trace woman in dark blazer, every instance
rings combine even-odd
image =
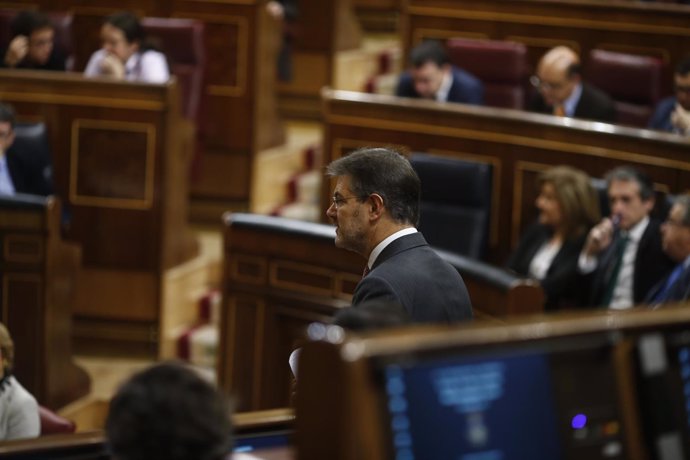
[[[577,261],[589,230],[600,218],[599,204],[596,192],[591,185],[589,177],[582,171],[566,166],[559,166],[550,169],[541,174],[538,179],[539,194],[535,203],[539,211],[538,222],[527,229],[517,247],[508,260],[507,267],[519,274],[537,279],[544,289],[546,296],[546,311],[577,306],[579,300]]]

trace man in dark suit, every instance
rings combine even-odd
[[[612,123],[616,120],[615,106],[609,96],[596,88],[582,81],[579,56],[570,47],[560,46],[549,50],[538,63],[537,74],[530,79],[531,83],[538,90],[529,105],[529,111],[552,114],[558,116],[572,117]]]
[[[445,49],[442,44],[434,40],[427,40],[415,47],[411,52],[409,57],[411,68],[400,76],[396,90],[396,95],[401,97],[422,98],[436,100],[440,102],[453,102],[479,105],[483,104],[483,85],[476,77],[457,67],[451,65]]]
[[[649,216],[654,206],[654,194],[651,180],[643,172],[631,167],[617,167],[606,176],[611,213],[611,217],[605,218],[590,231],[577,266],[590,283],[589,300],[584,302],[589,306],[600,306],[615,309],[625,309],[643,302],[649,290],[665,276],[673,268],[673,263],[663,251],[661,243],[660,223]]]
[[[40,140],[32,140],[16,139],[15,127],[16,121],[14,109],[9,105],[0,103],[0,194],[11,195],[17,193],[33,194],[46,196],[52,194],[52,172],[51,163],[47,148]]]
[[[651,129],[666,131],[686,135],[690,134],[690,55],[681,61],[676,68],[674,76],[674,87],[675,95],[664,99],[657,106],[648,126]]]
[[[54,27],[45,13],[29,10],[18,12],[10,24],[11,40],[6,49],[1,52],[3,58],[0,62],[0,67],[62,71],[66,70],[66,57],[60,49],[54,46]]]
[[[367,260],[364,276],[355,289],[353,307],[372,300],[392,301],[402,304],[414,322],[450,322],[470,319],[472,315],[471,303],[463,280],[454,268],[439,257],[415,228],[419,217],[420,181],[407,159],[392,150],[380,148],[357,150],[331,163],[327,169],[327,175],[337,178],[331,205],[326,214],[336,226],[336,246],[358,253]]]
[[[653,305],[658,305],[663,303],[684,301],[690,299],[690,195],[685,194],[678,197],[670,211],[667,219],[661,226],[663,248],[667,255],[677,263],[676,267],[672,270],[670,274],[660,282],[649,292],[646,301]]]

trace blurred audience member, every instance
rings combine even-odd
[[[405,97],[431,99],[441,102],[451,102],[473,104],[479,105],[483,104],[483,84],[476,78],[467,72],[450,64],[447,52],[442,44],[435,40],[426,40],[412,49],[409,58],[411,68],[400,76],[395,95]]]
[[[44,70],[64,71],[66,67],[66,57],[54,44],[54,28],[48,16],[42,12],[34,11],[21,11],[13,19],[10,26],[10,34],[11,40],[9,46],[2,52],[3,58],[2,67]]]
[[[675,95],[662,100],[657,106],[648,126],[651,129],[667,131],[686,135],[690,134],[690,56],[686,56],[677,66],[674,77],[674,83]]]
[[[107,17],[101,29],[102,48],[92,55],[86,67],[84,74],[89,77],[96,76],[108,76],[116,79],[141,82],[156,83],[163,83],[168,81],[170,77],[169,68],[165,56],[160,52],[155,50],[151,44],[147,41],[145,31],[137,16],[129,12],[120,12]]]
[[[539,176],[538,181],[540,192],[536,200],[536,206],[539,211],[538,222],[529,228],[522,237],[517,248],[509,258],[507,266],[518,274],[539,280],[546,294],[546,310],[570,307],[577,305],[579,296],[577,261],[589,230],[600,218],[600,214],[597,194],[590,184],[590,179],[584,172],[567,166],[559,166],[548,170]]]
[[[52,194],[52,170],[50,157],[46,151],[41,151],[37,143],[31,143],[21,146],[15,140],[16,136],[15,132],[16,118],[14,109],[8,104],[0,104],[0,195],[12,195],[16,193],[22,193],[46,196]]]
[[[560,46],[548,51],[541,59],[538,65],[536,75],[531,77],[530,81],[537,91],[529,106],[529,111],[552,114],[556,116],[580,118],[611,123],[616,121],[616,111],[613,102],[608,95],[594,87],[582,81],[580,60],[578,55],[568,47]]]
[[[33,396],[16,380],[12,374],[14,359],[14,345],[11,337],[5,325],[0,322],[0,441],[38,437],[40,433],[40,424],[38,404]]]
[[[206,381],[189,368],[177,363],[161,363],[135,375],[121,387],[111,402],[106,424],[106,439],[115,460],[222,460],[228,457],[232,446],[232,428],[228,406],[219,392]]]
[[[685,194],[678,197],[671,209],[667,219],[661,226],[663,251],[677,264],[673,271],[664,279],[651,289],[645,301],[654,305],[669,302],[676,302],[690,299],[690,195]]]
[[[296,32],[295,33],[296,22],[298,11],[297,0],[270,0],[266,5],[266,9],[271,16],[277,20],[282,21],[283,27],[283,37],[281,47],[278,56],[277,67],[279,80],[283,82],[288,82],[292,80],[292,46]]]
[[[585,303],[589,306],[600,306],[615,309],[626,309],[643,302],[650,289],[669,273],[674,264],[663,251],[661,242],[660,223],[650,215],[655,203],[653,186],[649,177],[641,171],[632,167],[622,166],[610,171],[606,177],[611,216],[605,218],[590,231],[578,263],[579,271],[586,276],[590,298]]]

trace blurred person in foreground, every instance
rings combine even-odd
[[[228,404],[215,388],[190,368],[178,363],[168,362],[155,365],[136,374],[122,386],[112,400],[106,422],[106,440],[115,460],[222,460],[228,457],[232,448],[232,429]]]

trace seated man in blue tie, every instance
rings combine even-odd
[[[17,139],[15,131],[16,118],[14,109],[8,104],[0,103],[0,195],[11,195],[18,193],[41,195],[46,196],[52,194],[52,168],[47,146],[43,150],[39,142],[22,142]]]
[[[663,303],[684,301],[690,299],[690,195],[685,194],[678,197],[670,211],[667,219],[661,226],[663,248],[667,255],[677,263],[676,268],[650,291],[647,297],[647,302],[653,305],[658,305]]]
[[[611,214],[590,230],[578,262],[578,268],[588,287],[589,298],[582,300],[586,306],[597,306],[615,309],[626,309],[643,302],[649,290],[671,271],[673,263],[664,252],[661,244],[660,223],[650,215],[655,203],[652,183],[648,176],[635,168],[625,166],[616,168],[607,174],[606,178]]]
[[[430,99],[442,102],[452,102],[479,105],[483,105],[483,84],[477,78],[465,71],[451,64],[444,46],[436,40],[426,40],[412,49],[409,58],[411,68],[400,76],[396,90],[395,96]]]

